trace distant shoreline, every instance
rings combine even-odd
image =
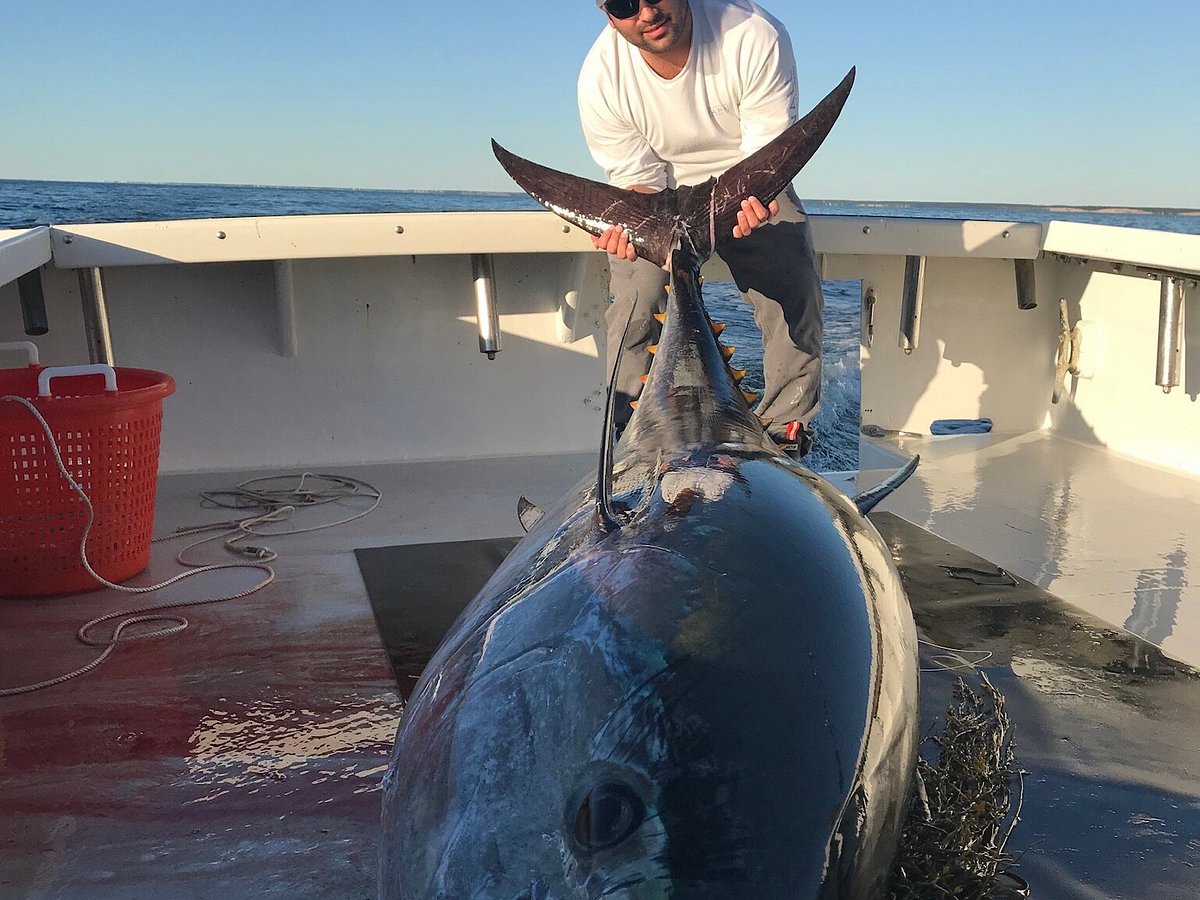
[[[1080,213],[1126,215],[1152,215],[1164,213],[1183,216],[1200,216],[1200,210],[1195,210],[1184,208],[1173,209],[1169,208],[1108,207],[1074,206],[1047,206],[1043,208],[1050,212],[1069,213]]]

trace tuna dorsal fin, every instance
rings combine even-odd
[[[621,525],[620,516],[612,497],[615,445],[614,447],[615,413],[617,400],[616,381],[620,368],[624,347],[634,310],[632,308],[624,327],[607,388],[606,403],[598,472],[596,513],[597,521],[604,532],[610,533],[619,529]]]
[[[720,176],[700,185],[643,194],[557,171],[512,154],[493,140],[493,151],[501,164],[518,185],[549,210],[595,236],[612,226],[623,225],[640,256],[662,266],[672,248],[682,239],[701,263],[712,253],[717,235],[731,234],[742,199],[753,195],[766,204],[782,192],[817,150],[839,116],[853,84],[855,73],[853,67],[839,85],[805,116],[770,143]]]

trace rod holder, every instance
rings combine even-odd
[[[1179,376],[1182,336],[1184,293],[1184,279],[1164,275],[1161,280],[1160,305],[1156,382],[1166,394],[1181,382]]]
[[[114,366],[110,329],[101,269],[93,268],[78,269],[78,276],[90,362]]]
[[[906,354],[910,354],[918,348],[926,269],[926,256],[907,256],[902,291],[900,322],[899,346]]]
[[[479,351],[487,355],[491,361],[502,348],[492,255],[474,254],[471,259],[479,334]]]
[[[24,327],[25,335],[38,336],[48,333],[48,325],[40,269],[36,269],[17,278],[17,289]]]
[[[1020,310],[1031,310],[1037,307],[1034,259],[1015,259],[1014,263],[1017,305]]]
[[[277,347],[279,355],[288,358],[294,358],[298,352],[293,270],[291,260],[279,260],[274,262]]]

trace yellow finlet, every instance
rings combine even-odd
[[[747,374],[747,370],[736,369],[730,368],[729,371],[735,383],[740,382]]]
[[[713,334],[718,337],[726,328],[726,323],[722,322],[710,322]]]
[[[666,318],[666,313],[654,313],[654,319],[661,324],[665,324]]]
[[[652,344],[647,347],[648,352],[653,355],[657,352],[658,348],[658,344]]]
[[[748,405],[752,405],[758,402],[760,395],[754,392],[746,391],[742,391],[742,394]]]
[[[732,357],[735,351],[735,346],[721,346],[721,351],[723,358],[727,361]]]

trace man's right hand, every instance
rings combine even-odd
[[[594,246],[598,249],[603,250],[614,256],[632,261],[637,257],[636,248],[630,241],[623,227],[618,225],[609,228],[600,236],[592,238]]]
[[[609,228],[599,237],[593,237],[593,243],[596,249],[604,250],[615,256],[632,261],[637,258],[636,249],[629,239],[622,225],[616,225]],[[633,185],[626,189],[636,192],[646,194],[659,193],[656,189],[642,185]]]

